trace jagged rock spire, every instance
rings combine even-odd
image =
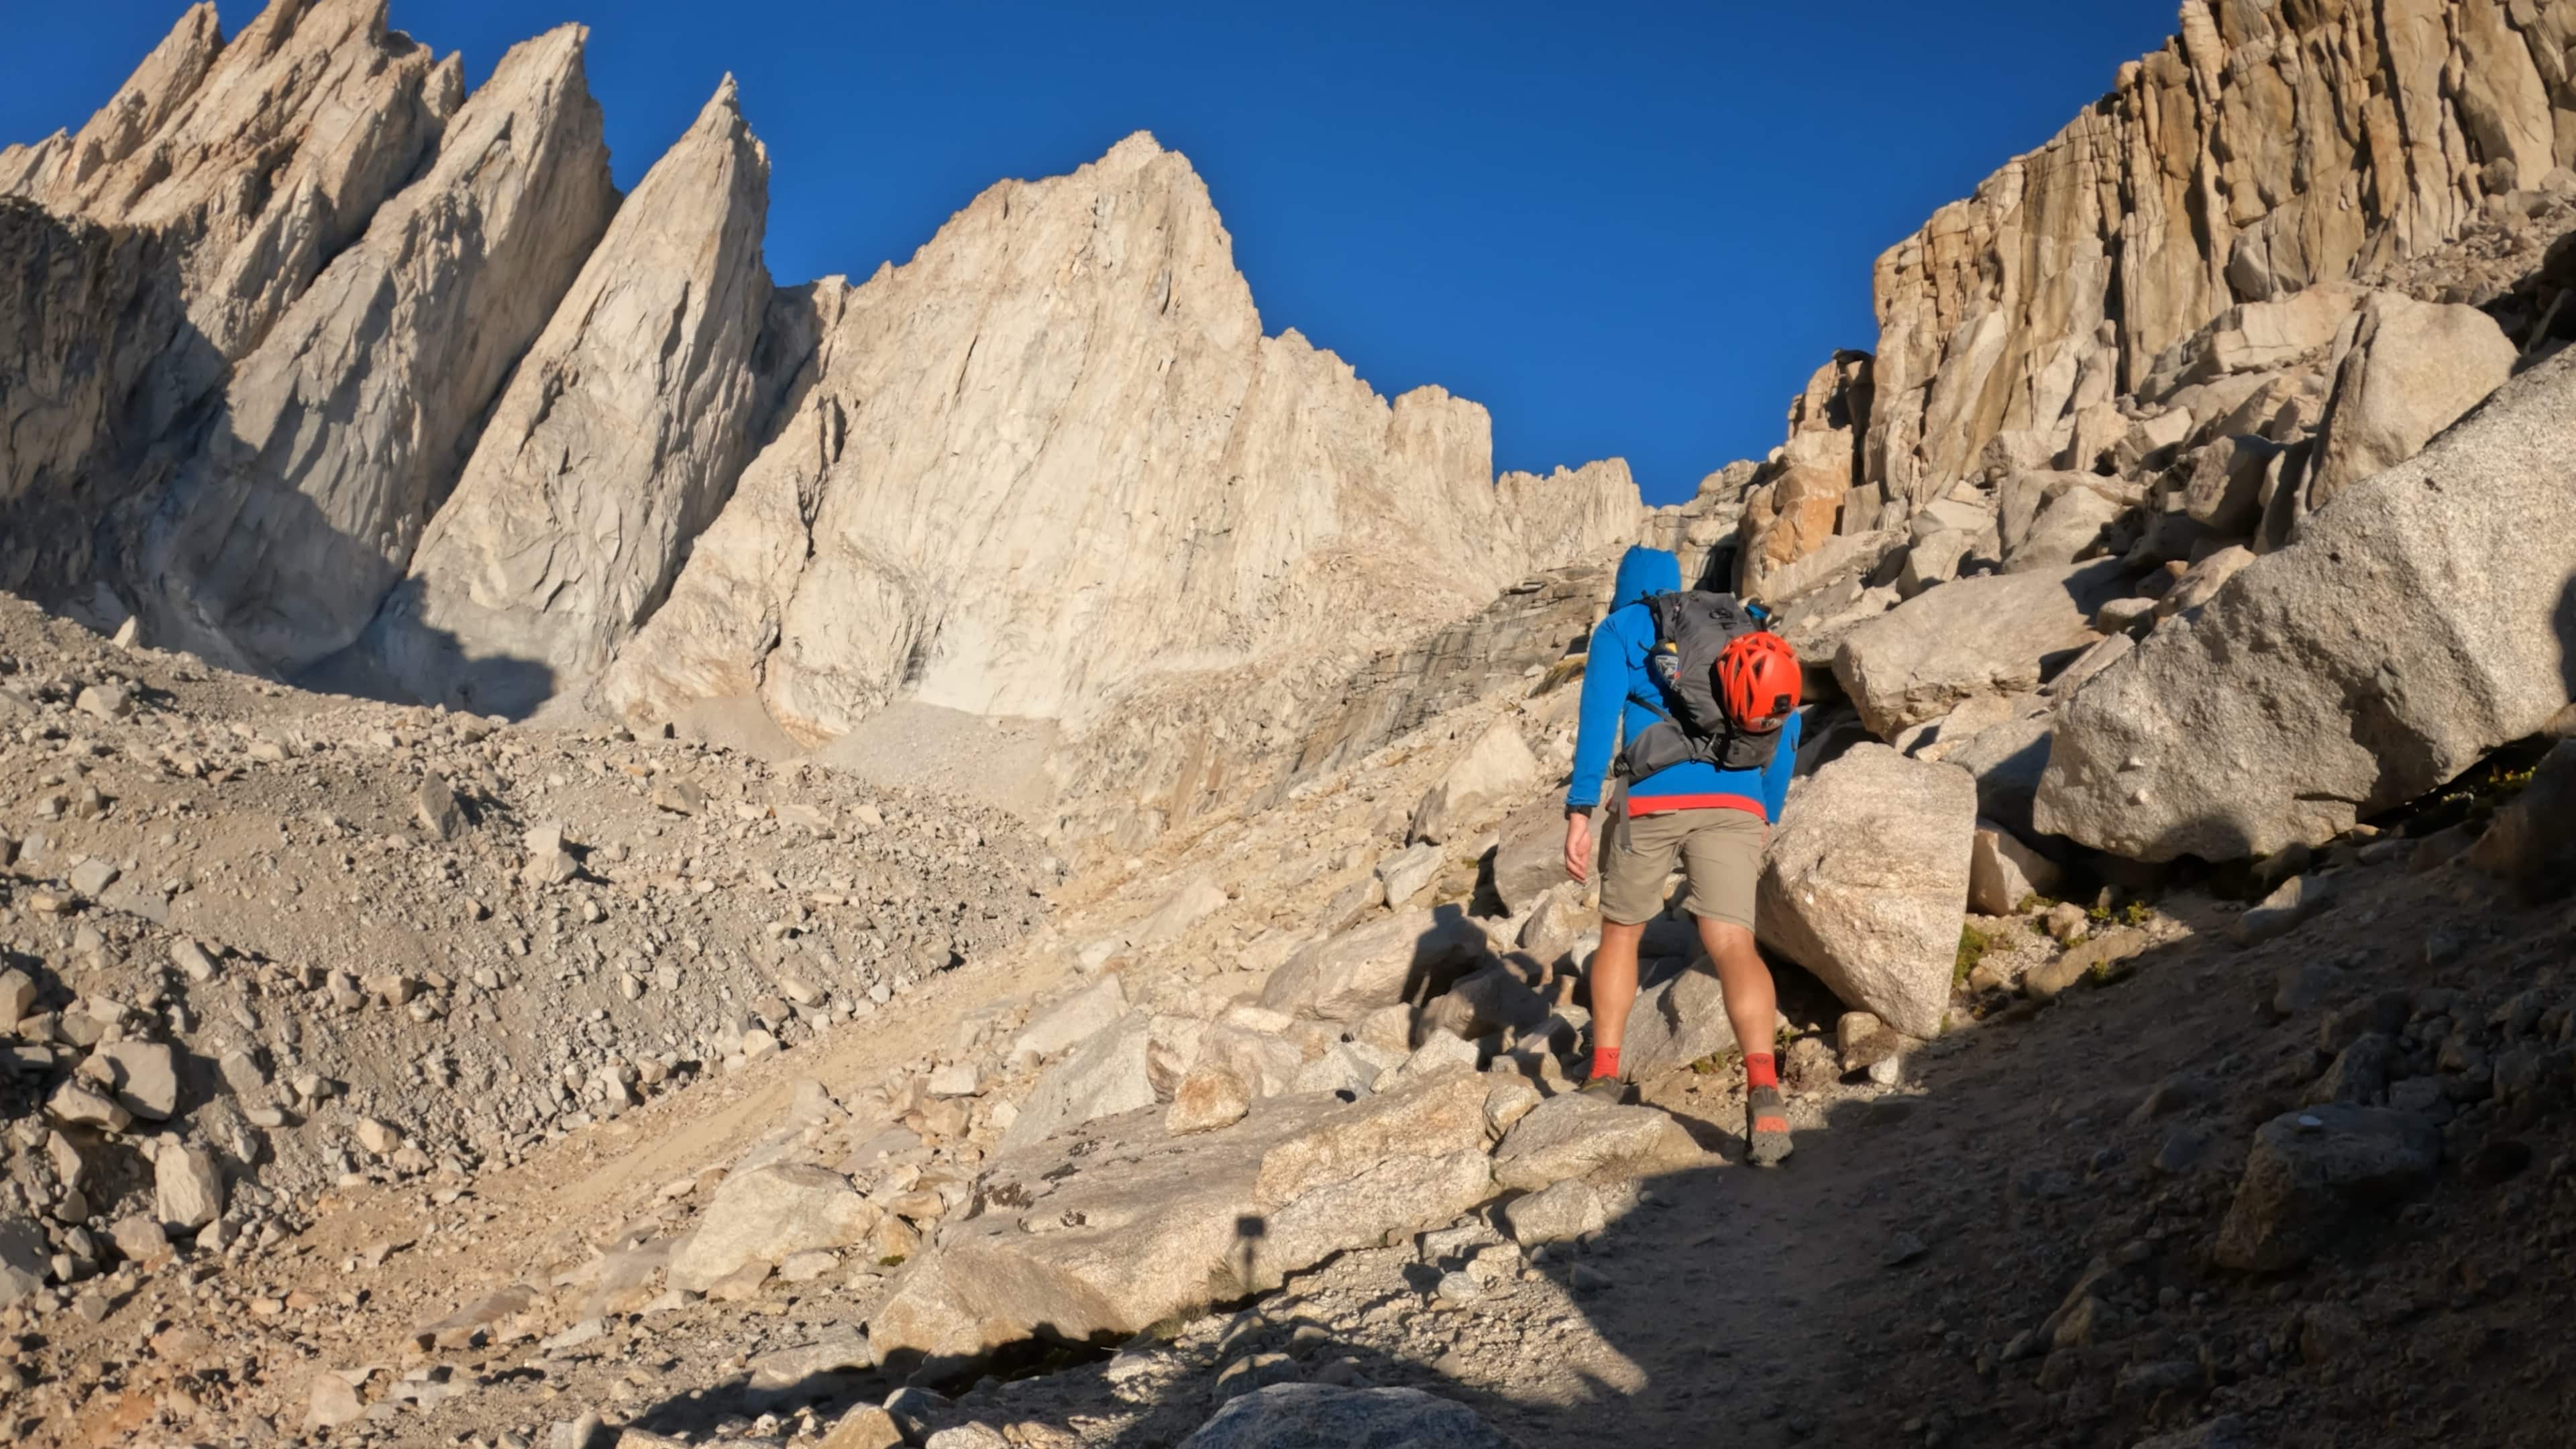
[[[683,555],[731,494],[775,397],[775,372],[803,362],[789,357],[764,375],[755,358],[772,289],[762,258],[769,159],[742,116],[731,75],[628,199],[504,394],[455,492],[424,537],[405,585],[388,600],[364,647],[368,666],[402,694],[488,712],[523,714],[557,692],[578,691],[666,595]]]

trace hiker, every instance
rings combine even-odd
[[[1686,905],[1717,976],[1747,1071],[1749,1159],[1770,1166],[1789,1155],[1791,1143],[1773,1055],[1778,1023],[1774,982],[1755,945],[1755,892],[1770,828],[1783,807],[1800,736],[1801,673],[1794,652],[1731,595],[1681,592],[1678,559],[1669,551],[1636,546],[1621,559],[1610,611],[1592,634],[1567,809],[1565,864],[1576,881],[1588,880],[1595,847],[1591,820],[1615,746],[1619,745],[1621,788],[1605,816],[1599,854],[1601,938],[1589,976],[1594,1056],[1584,1091],[1618,1101],[1625,1090],[1619,1054],[1638,985],[1639,950],[1646,923],[1664,911],[1664,883],[1678,854],[1689,878]]]

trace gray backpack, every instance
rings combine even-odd
[[[1686,761],[1699,760],[1725,770],[1764,769],[1775,756],[1779,733],[1759,734],[1741,729],[1732,721],[1717,693],[1714,672],[1719,657],[1733,640],[1764,627],[1764,613],[1728,594],[1708,591],[1685,591],[1651,596],[1644,601],[1656,625],[1656,643],[1648,661],[1658,699],[1635,693],[1630,696],[1662,719],[1629,743],[1621,756],[1621,775],[1636,781]]]

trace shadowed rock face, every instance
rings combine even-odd
[[[383,0],[276,0],[228,43],[221,39],[214,5],[194,5],[110,101],[78,133],[39,145],[13,181],[10,163],[0,155],[0,184],[60,214],[177,234],[191,322],[225,359],[237,359],[256,346],[333,257],[357,240],[378,210],[415,176],[465,98],[459,59],[442,62],[402,33],[386,30]],[[202,387],[220,378],[203,372],[188,380]]]

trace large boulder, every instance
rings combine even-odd
[[[2037,689],[2052,665],[2070,659],[2098,637],[2090,622],[2102,606],[2123,595],[2126,577],[2119,562],[2108,561],[1963,580],[1935,588],[1849,633],[1835,658],[1834,673],[1872,731],[1887,739],[1910,726],[1947,715],[1962,701],[1980,694],[2021,694]]]
[[[1485,955],[1489,937],[1474,921],[1455,907],[1401,911],[1307,946],[1281,966],[1264,986],[1260,1005],[1304,1017],[1347,1022],[1385,1006],[1422,1003],[1444,991]]]
[[[2310,510],[2325,506],[2353,484],[2407,460],[2510,379],[2520,354],[2492,317],[2472,306],[2423,302],[2394,292],[2375,293],[2347,327],[2348,349],[2343,354],[2325,421],[2321,449],[2309,478],[2307,499]]]
[[[2056,711],[2050,710],[1997,724],[1944,751],[1942,761],[1967,771],[1974,781],[1980,814],[2025,839],[2035,837],[2034,802],[2053,749]]]
[[[1514,1449],[1514,1442],[1462,1404],[1411,1388],[1356,1389],[1307,1383],[1275,1384],[1237,1397],[1184,1442],[1180,1449]]]
[[[1230,897],[1212,875],[1202,872],[1178,887],[1150,914],[1137,924],[1129,934],[1130,945],[1140,948],[1158,946],[1180,938],[1201,920],[1224,908]]]
[[[1794,787],[1773,840],[1758,893],[1757,921],[1763,941],[1815,975],[1848,1006],[1873,1013],[1906,1036],[1936,1037],[1948,1005],[1968,886],[1979,802],[1972,778],[1952,765],[1915,762],[1884,746],[1863,744]]]
[[[1127,1007],[1121,978],[1114,973],[1104,975],[1098,982],[1061,1000],[1033,1018],[1013,1043],[1012,1054],[1031,1053],[1042,1056],[1053,1055],[1096,1035],[1124,1016]]]
[[[1632,1081],[1645,1082],[1737,1045],[1735,1033],[1725,1009],[1721,985],[1705,955],[1692,960],[1688,968],[1644,987],[1637,996],[1626,1025],[1622,1049],[1622,1067]]]
[[[1536,1191],[1570,1179],[1602,1175],[1642,1177],[1703,1165],[1708,1160],[1686,1130],[1668,1114],[1654,1108],[1621,1106],[1581,1093],[1566,1093],[1542,1103],[1513,1125],[1494,1157],[1494,1179],[1501,1187]]]
[[[2322,1105],[2278,1116],[2261,1128],[2216,1243],[2216,1260],[2223,1266],[2248,1271],[2280,1271],[2300,1266],[2339,1235],[2356,1216],[2394,1203],[2430,1184],[2443,1147],[2440,1130],[2427,1119],[2397,1111],[2346,1105]]]
[[[2139,490],[2113,479],[2082,473],[2030,473],[2014,475],[2004,486],[1998,509],[1999,538],[2006,572],[2017,573],[2062,570],[2103,542],[2110,530],[2140,499]]]
[[[1414,1035],[1417,1046],[1433,1031],[1444,1031],[1470,1041],[1498,1030],[1530,1028],[1545,1020],[1549,1013],[1547,1000],[1531,985],[1532,962],[1517,962],[1497,961],[1461,979],[1447,992],[1432,1001],[1419,1017]]]
[[[1002,1140],[1002,1150],[1024,1147],[1091,1121],[1152,1106],[1157,1098],[1148,1070],[1153,1014],[1140,1008],[1092,1037],[1042,1076]]]
[[[1411,839],[1438,842],[1451,840],[1496,809],[1536,787],[1542,779],[1541,766],[1526,744],[1517,721],[1506,717],[1489,727],[1421,800],[1410,824]]]
[[[671,1287],[700,1292],[753,1261],[777,1264],[802,1251],[842,1247],[862,1241],[882,1217],[843,1175],[812,1164],[772,1163],[734,1172],[717,1188],[694,1231],[673,1250],[667,1272]]]
[[[1388,1233],[1443,1226],[1492,1194],[1487,1101],[1493,1082],[1472,1072],[1447,1072],[1408,1083],[1347,1106],[1324,1094],[1271,1099],[1231,1126],[1174,1140],[1165,1135],[1160,1112],[1138,1112],[1100,1125],[1080,1143],[1056,1141],[998,1155],[978,1189],[986,1211],[948,1224],[870,1323],[871,1343],[881,1360],[934,1372],[966,1366],[999,1347],[1039,1337],[1074,1343],[1129,1336],[1166,1317],[1278,1287],[1283,1278],[1340,1251],[1383,1243]]]
[[[1545,892],[1569,880],[1564,864],[1564,847],[1567,813],[1560,797],[1552,796],[1513,813],[1501,826],[1499,842],[1491,859],[1491,887],[1508,913],[1518,914],[1530,908]]]
[[[2144,396],[2164,398],[2183,388],[2238,374],[2283,369],[2330,346],[2360,299],[2350,287],[2322,283],[2277,300],[2251,302],[2231,308],[2157,358],[2138,390]]]
[[[2184,513],[2219,536],[2238,537],[2253,534],[2264,513],[2264,483],[2285,447],[2258,437],[2233,435],[2218,439],[2197,454],[2184,489]]]
[[[2035,805],[2036,829],[2135,860],[2233,859],[2331,839],[2358,821],[2451,780],[2500,745],[2538,732],[2576,691],[2569,642],[2576,630],[2576,502],[2566,459],[2576,453],[2576,353],[2564,353],[2507,386],[2483,411],[2412,461],[2348,489],[2332,508],[2310,518],[2298,544],[2242,568],[2198,616],[2172,619],[2067,701]]]

